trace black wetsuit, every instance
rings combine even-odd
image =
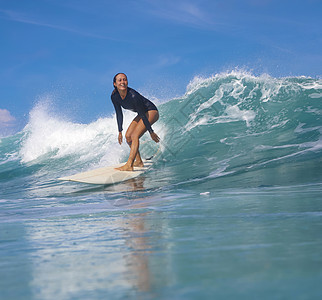
[[[118,128],[119,132],[123,131],[122,130],[123,119],[122,106],[124,109],[128,109],[137,113],[142,119],[146,128],[150,133],[153,132],[151,125],[148,120],[146,116],[146,112],[150,110],[157,110],[156,106],[149,100],[144,97],[133,89],[128,87],[127,90],[127,95],[123,100],[116,88],[112,93],[111,99],[114,106],[116,112]]]

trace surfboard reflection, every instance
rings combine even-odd
[[[148,212],[130,215],[132,216],[124,220],[123,227],[125,229],[127,229],[124,238],[125,243],[129,250],[124,252],[123,255],[125,261],[125,265],[127,268],[127,272],[124,273],[125,278],[128,280],[129,284],[139,291],[144,292],[148,292],[151,288],[151,282],[153,275],[150,270],[149,265],[149,255],[152,251],[147,235],[148,229],[145,220]]]
[[[144,193],[147,189],[146,185],[145,187],[146,177],[141,175],[140,177],[134,178],[121,183],[116,184],[107,186],[104,189],[106,200],[108,200],[113,207],[119,207],[123,206],[130,207],[133,205],[137,204],[142,201],[145,197]]]
[[[118,192],[124,190],[140,191],[145,189],[144,185],[146,178],[145,176],[139,176],[141,177],[133,178],[121,183],[115,184],[112,186],[114,190]]]

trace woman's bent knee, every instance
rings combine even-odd
[[[126,141],[128,144],[131,144],[132,140],[131,135],[125,135]]]

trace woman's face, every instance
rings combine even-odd
[[[128,84],[127,78],[125,74],[118,74],[116,78],[116,83],[115,81],[114,85],[119,91],[123,91],[127,90]]]

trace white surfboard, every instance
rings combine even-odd
[[[92,184],[96,184],[105,185],[117,183],[131,179],[132,179],[144,173],[152,164],[152,160],[144,161],[144,167],[134,167],[134,171],[121,171],[114,169],[123,165],[124,163],[113,166],[105,167],[85,172],[80,173],[70,176],[58,178],[58,180],[79,182]]]

